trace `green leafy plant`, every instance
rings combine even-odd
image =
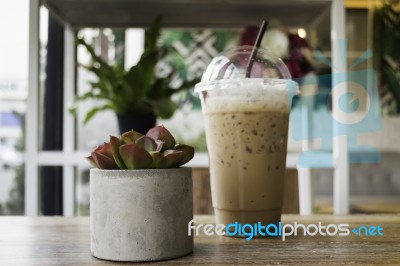
[[[140,59],[136,65],[127,70],[119,64],[110,65],[96,54],[92,46],[87,43],[81,38],[77,38],[77,44],[84,46],[91,55],[92,61],[89,65],[83,66],[88,70],[96,75],[98,80],[94,82],[90,82],[91,90],[84,94],[77,97],[74,105],[70,110],[72,114],[76,114],[79,102],[90,99],[103,100],[104,103],[89,110],[84,119],[84,124],[91,120],[95,114],[101,111],[108,110],[112,110],[119,114],[142,113],[153,113],[157,116],[164,119],[170,118],[178,107],[171,97],[175,93],[192,88],[199,81],[198,79],[186,80],[187,72],[184,63],[171,65],[172,70],[168,75],[161,77],[156,73],[155,69],[158,63],[169,58],[174,58],[173,62],[176,62],[179,55],[170,45],[158,46],[157,44],[160,34],[161,17],[158,17],[151,26],[145,33],[145,40],[144,51]],[[178,77],[182,80],[179,86],[173,86],[173,80]]]
[[[120,137],[110,136],[110,141],[96,148],[87,158],[91,165],[100,169],[153,169],[176,168],[186,163],[192,159],[194,155],[194,148],[184,144],[176,144],[174,136],[162,125],[151,128],[145,136],[133,130],[123,133]]]

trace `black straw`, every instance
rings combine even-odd
[[[260,28],[258,34],[255,44],[251,53],[250,57],[246,70],[246,78],[250,78],[250,76],[254,61],[257,55],[258,48],[260,47],[262,39],[264,35],[266,29],[268,25],[268,21],[264,20],[262,23]]]

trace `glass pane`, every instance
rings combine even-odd
[[[23,153],[24,149],[23,136],[24,115],[26,111],[28,64],[28,0],[10,1],[0,1],[0,31],[1,35],[0,50],[0,161],[0,215],[24,215],[24,174]]]
[[[172,46],[178,52],[186,66],[189,78],[201,78],[201,76],[213,57],[227,48],[238,45],[239,38],[242,31],[238,29],[222,30],[201,29],[193,30],[173,29],[175,30],[164,30],[161,37],[161,42]],[[199,98],[193,93],[193,89],[172,96],[180,108],[174,113],[173,117],[167,120],[159,119],[159,123],[165,125],[176,137],[178,142],[188,144],[194,146],[197,152],[206,152],[205,135],[203,120]],[[171,63],[178,64],[177,59]]]
[[[75,215],[80,216],[88,216],[90,213],[89,206],[90,198],[89,175],[89,167],[77,167],[76,169],[75,188]]]

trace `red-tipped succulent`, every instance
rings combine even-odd
[[[153,169],[176,168],[190,161],[194,155],[194,148],[190,146],[182,144],[176,144],[174,137],[163,125],[151,128],[145,136],[133,130],[123,133],[120,137],[110,136],[110,141],[96,148],[87,159],[93,166],[102,169]]]

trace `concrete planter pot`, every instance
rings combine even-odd
[[[193,217],[193,200],[191,168],[178,168],[172,169],[120,170],[110,170],[90,169],[90,207],[91,251],[93,256],[102,259],[117,261],[151,261],[175,258],[190,254],[193,250],[193,236],[188,236],[188,223]]]

